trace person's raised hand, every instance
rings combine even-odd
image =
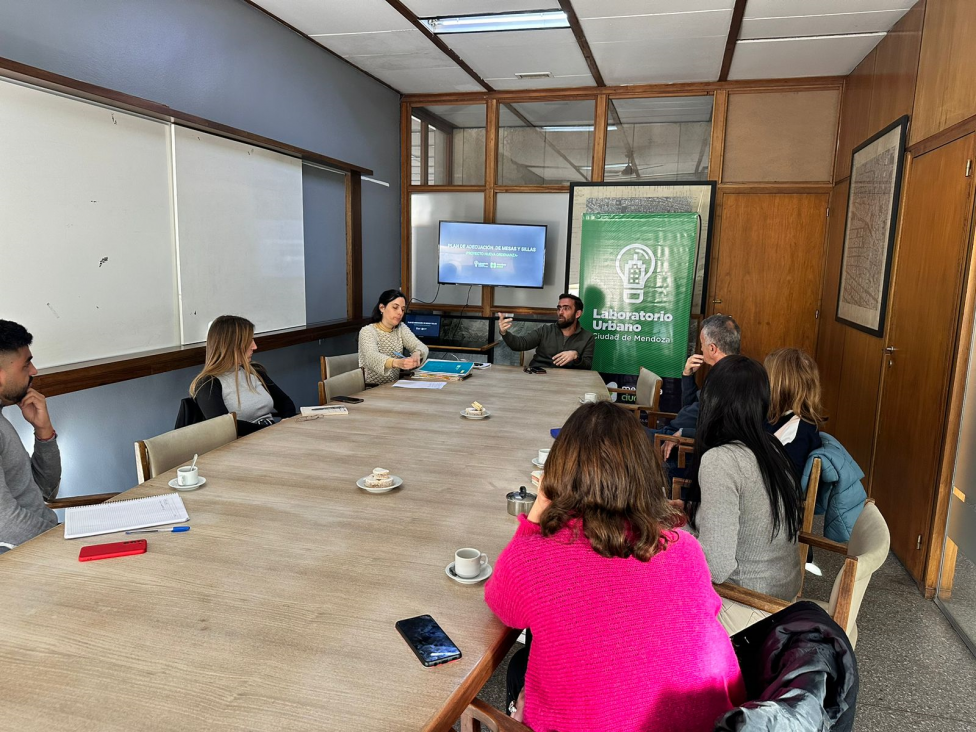
[[[670,455],[676,444],[674,441],[668,440],[664,440],[662,446],[662,458],[666,461]],[[673,434],[674,437],[681,437],[681,430],[679,430]]]
[[[704,357],[700,354],[694,354],[687,359],[682,375],[689,376],[696,372],[704,362]]]
[[[34,427],[35,435],[41,439],[50,439],[54,433],[47,407],[46,398],[37,391],[31,387],[18,405],[25,420]]]
[[[568,350],[556,354],[553,358],[553,364],[560,367],[564,366],[574,361],[578,358],[578,353],[574,350]]]
[[[498,313],[499,326],[499,330],[502,335],[506,334],[511,327],[513,322],[513,318],[502,313]]]

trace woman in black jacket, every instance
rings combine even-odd
[[[277,420],[293,416],[297,413],[293,401],[276,385],[262,366],[251,363],[251,357],[257,347],[254,341],[254,325],[244,317],[224,315],[213,321],[208,332],[204,370],[191,382],[190,393],[207,420],[231,412],[236,412],[238,436],[249,434],[273,423]]]

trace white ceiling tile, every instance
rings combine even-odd
[[[918,0],[748,0],[743,18],[762,18],[821,15],[891,10],[894,9],[909,10]]]
[[[556,76],[552,78],[523,80],[512,78],[486,78],[487,83],[496,89],[512,90],[519,89],[562,88],[596,86],[595,82],[591,75],[589,73],[582,75]]]
[[[848,75],[882,38],[884,34],[870,36],[846,36],[743,42],[737,42],[729,75],[729,79],[750,79]]]
[[[410,69],[390,70],[373,67],[368,60],[378,57],[362,57],[363,63],[356,63],[362,68],[401,92],[405,94],[414,93],[432,93],[462,91],[483,91],[482,87],[475,82],[461,68]]]
[[[727,35],[700,38],[660,39],[650,42],[590,43],[598,67],[608,84],[668,83],[717,80],[720,72]]]
[[[558,0],[404,0],[404,4],[420,18],[465,15],[486,14],[553,9],[559,9]]]
[[[549,71],[555,76],[571,76],[589,74],[589,69],[571,29],[549,29],[547,30],[453,34],[443,37],[449,46],[483,78],[514,78],[516,73]]]
[[[324,35],[312,36],[316,41],[343,57],[386,54],[401,54],[421,52],[437,48],[419,31],[413,28],[409,30],[368,33],[354,33],[335,35]]]
[[[409,70],[438,69],[446,68],[461,71],[467,78],[471,78],[448,57],[434,46],[426,50],[405,54],[384,54],[353,56],[343,56],[350,62],[373,73],[376,70],[390,71]]]
[[[309,35],[399,30],[412,29],[413,25],[384,0],[256,0],[258,5]]]
[[[644,41],[660,38],[679,38],[727,35],[731,21],[731,10],[713,10],[710,11],[602,18],[580,20],[585,35],[589,43],[633,41]]]
[[[806,36],[833,35],[872,32],[887,32],[907,11],[902,9],[892,10],[822,15],[748,19],[743,21],[739,39],[778,38]]]
[[[572,0],[573,7],[580,19],[589,18],[631,16],[637,15],[720,10],[732,10],[735,0]]]

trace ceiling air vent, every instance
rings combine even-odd
[[[524,73],[516,73],[514,78],[521,80],[535,80],[552,78],[551,72],[526,72]]]

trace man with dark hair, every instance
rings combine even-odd
[[[557,311],[557,323],[545,325],[523,336],[519,336],[510,332],[513,318],[499,313],[499,330],[506,344],[514,351],[520,352],[536,348],[535,354],[528,366],[532,368],[548,368],[552,367],[582,369],[591,369],[595,342],[595,336],[581,327],[578,322],[583,313],[583,302],[577,295],[563,294],[559,297]]]
[[[44,503],[57,495],[61,477],[60,453],[44,397],[30,386],[37,369],[31,363],[33,357],[29,347],[33,338],[24,327],[16,323],[0,319],[0,543],[18,545],[57,525],[57,515]],[[15,429],[2,413],[2,409],[13,405],[19,408],[24,419],[34,427],[35,442],[33,456],[29,456]]]
[[[648,435],[653,440],[654,434],[661,433],[689,437],[695,437],[698,419],[700,391],[696,383],[695,374],[703,363],[713,365],[726,356],[739,354],[740,350],[741,332],[739,326],[731,316],[716,314],[703,319],[699,334],[702,354],[692,354],[687,360],[682,375],[682,407],[674,419],[662,429],[656,430],[648,429]],[[665,460],[669,457],[674,445],[674,442],[666,442],[663,447]]]

